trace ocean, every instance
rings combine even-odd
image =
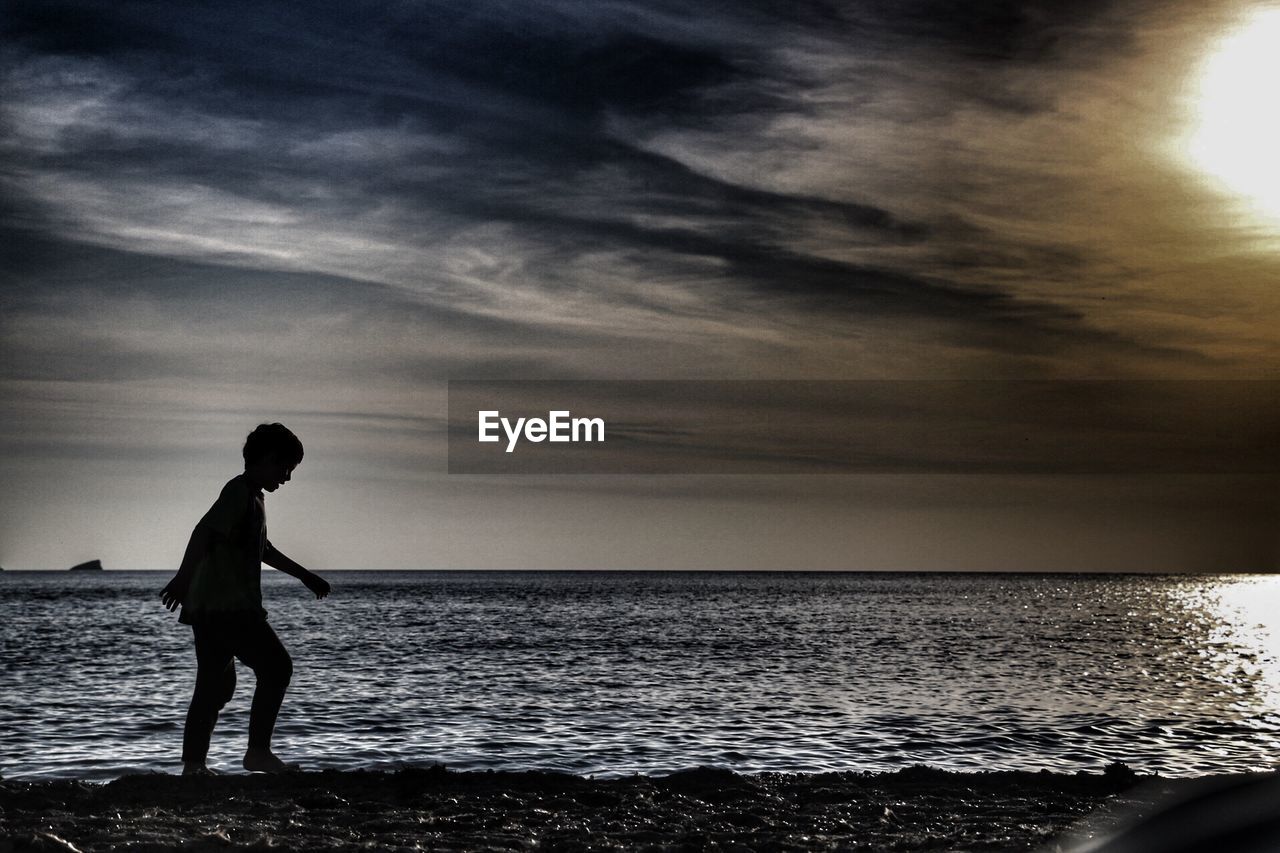
[[[952,770],[1099,770],[1112,760],[1174,777],[1275,768],[1280,749],[1280,577],[1253,575],[1094,575],[887,573],[535,572],[325,572],[334,593],[318,602],[297,581],[264,568],[264,598],[271,622],[295,660],[295,674],[276,730],[275,750],[310,769],[445,765],[454,769],[544,769],[602,776],[666,772],[705,764],[741,772],[889,770],[920,763]],[[191,632],[157,598],[168,573],[109,571],[92,573],[0,572],[0,775],[7,779],[70,778],[105,780],[129,771],[179,771],[182,726],[195,674]],[[236,771],[245,744],[253,675],[240,664],[238,692],[221,716],[210,756],[211,766]]]

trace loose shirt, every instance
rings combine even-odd
[[[197,566],[184,599],[179,621],[187,625],[215,621],[264,621],[268,612],[262,607],[261,584],[261,560],[268,544],[263,493],[242,473],[226,483],[218,498],[199,523],[208,527],[211,539],[209,550]]]

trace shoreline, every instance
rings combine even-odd
[[[667,775],[596,779],[549,771],[453,771],[443,767],[186,777],[157,773],[124,776],[111,782],[0,780],[0,851],[35,849],[92,851],[128,846],[134,850],[261,848],[280,850],[420,849],[447,850],[759,850],[1032,851],[1053,843],[1065,849],[1156,808],[1170,798],[1233,780],[1262,779],[1271,774],[1175,778],[1139,774],[1115,763],[1101,773],[993,771],[966,773],[915,766],[892,772],[745,775],[703,767]]]

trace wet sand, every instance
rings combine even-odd
[[[1020,851],[1066,847],[1195,782],[1137,775],[1119,764],[1100,774],[954,773],[918,767],[891,773],[765,774],[747,776],[704,768],[662,777],[639,776],[602,780],[545,772],[453,772],[442,767],[409,768],[391,772],[337,771],[189,778],[159,774],[126,776],[104,785],[72,781],[0,782],[0,851],[34,849],[57,850],[222,850],[230,847],[283,850],[426,849],[447,851],[532,850],[769,850]]]

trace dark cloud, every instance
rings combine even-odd
[[[538,105],[567,118],[592,116],[604,109],[670,114],[701,105],[701,91],[748,73],[723,46],[677,41],[634,29],[634,20],[579,17],[571,4],[523,8],[506,4],[418,4],[391,8],[379,3],[316,3],[301,7],[228,2],[184,4],[183,9],[156,4],[14,3],[6,29],[9,38],[33,51],[104,58],[140,72],[142,88],[154,94],[183,94],[243,115],[262,115],[266,106],[288,107],[310,101],[352,99],[352,111],[388,116],[456,103],[462,94]],[[470,105],[482,113],[486,105],[477,101]]]
[[[945,47],[965,56],[993,62],[1037,62],[1052,58],[1064,40],[1090,39],[1095,50],[1104,45],[1119,46],[1127,43],[1129,33],[1110,29],[1102,34],[1089,26],[1102,14],[1115,6],[1114,0],[1081,0],[1067,4],[1050,0],[989,0],[979,3],[954,0],[870,0],[843,6],[846,21],[916,43]]]
[[[637,33],[605,34],[597,38],[575,38],[569,33],[548,36],[497,28],[487,21],[483,27],[474,26],[448,30],[448,39],[431,41],[430,34],[410,29],[397,29],[392,42],[432,76],[450,75],[532,101],[543,102],[571,116],[593,116],[608,108],[638,113],[660,112],[667,116],[699,105],[701,89],[733,80],[740,73],[721,51],[682,46]]]
[[[999,241],[957,216],[924,218],[844,196],[747,185],[656,152],[614,122],[655,134],[676,130],[759,134],[781,118],[803,120],[815,110],[808,96],[828,85],[877,84],[876,77],[844,79],[816,56],[809,65],[782,54],[837,48],[880,61],[906,48],[890,80],[914,73],[922,55],[968,79],[963,88],[998,101],[1002,89],[981,69],[1045,60],[1061,38],[1086,38],[1109,2],[1060,5],[1037,0],[965,4],[943,0],[871,1],[854,4],[719,4],[697,11],[675,3],[621,4],[602,10],[580,4],[312,4],[14,2],[6,19],[6,90],[15,109],[6,132],[7,199],[0,218],[19,238],[7,242],[4,301],[18,319],[38,315],[58,289],[89,291],[103,301],[139,294],[172,307],[172,323],[199,317],[235,326],[272,313],[341,317],[371,336],[386,318],[454,332],[459,350],[397,356],[463,368],[468,359],[505,372],[522,358],[489,343],[546,347],[548,318],[504,307],[502,292],[560,297],[588,292],[604,326],[611,310],[642,308],[656,316],[854,328],[866,320],[928,323],[937,342],[1000,354],[1043,356],[1086,346],[1115,356],[1185,357],[1176,347],[1136,343],[1119,331],[1093,329],[1079,310],[981,281],[976,275],[993,264],[1063,279],[1085,274],[1087,261],[1070,249]],[[431,257],[478,228],[509,228],[482,248],[511,269],[481,297]],[[179,353],[167,362],[136,354],[98,361],[104,376],[200,369]],[[954,176],[944,149],[919,150],[921,178],[945,197]],[[636,287],[618,288],[579,266],[593,254],[629,263]],[[848,247],[917,251],[928,262],[897,265],[840,259]],[[564,353],[606,345],[608,332],[583,326],[555,331]],[[46,377],[77,369],[74,358],[13,359]],[[645,287],[647,281],[678,281],[691,298],[681,301]],[[395,258],[419,251],[427,262],[389,273]],[[275,261],[292,240],[309,246],[301,260]],[[386,245],[385,254],[361,262],[364,246]],[[324,239],[336,234],[351,249],[328,250]],[[952,108],[947,87],[935,96],[940,111]],[[213,213],[173,221],[203,203]],[[525,364],[546,365],[545,356],[530,349]],[[247,204],[265,205],[258,225]],[[183,201],[182,188],[207,195]],[[265,249],[255,240],[278,231]]]
[[[167,27],[153,25],[154,19],[138,13],[126,4],[107,6],[95,3],[40,2],[11,2],[6,5],[6,14],[0,25],[0,31],[9,41],[22,44],[36,51],[79,56],[101,56],[118,57],[133,52],[154,52],[157,47],[173,43],[173,38]]]

